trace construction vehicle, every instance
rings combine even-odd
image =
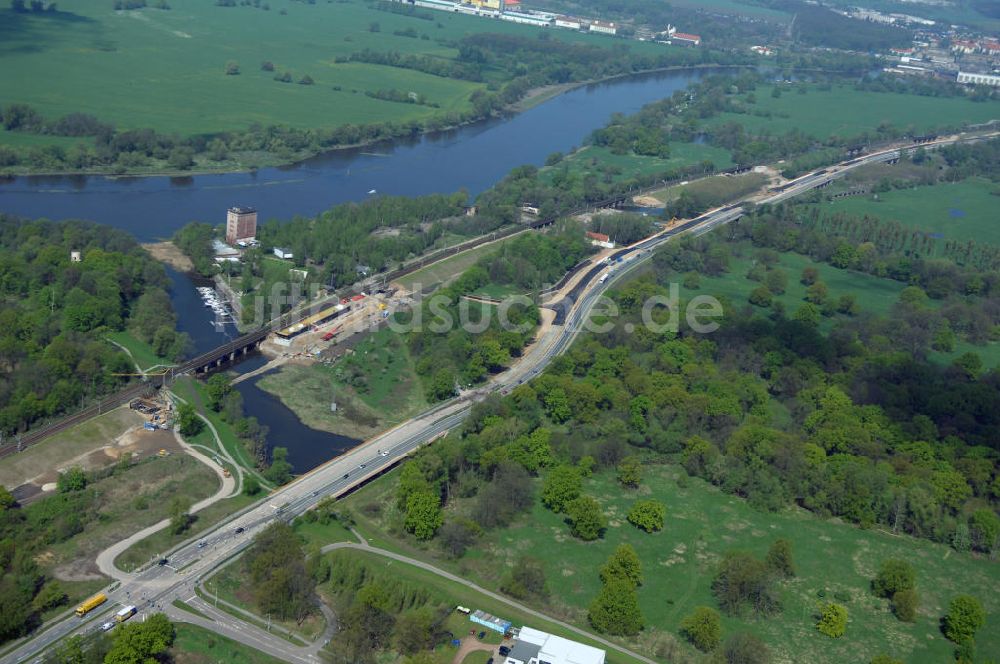
[[[82,602],[76,609],[76,615],[82,617],[107,601],[107,596],[103,593],[99,593]]]
[[[130,605],[123,608],[116,613],[115,617],[116,623],[121,623],[127,620],[132,616],[136,614],[137,610],[134,605]]]

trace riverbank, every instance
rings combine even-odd
[[[185,254],[171,241],[161,241],[163,242],[144,243],[140,245],[153,256],[156,260],[169,265],[181,272],[188,273],[193,272],[194,266],[189,257]]]
[[[215,175],[256,172],[263,168],[285,168],[298,166],[314,158],[360,149],[381,143],[421,137],[443,136],[451,132],[502,117],[522,113],[566,93],[583,87],[677,72],[711,69],[736,69],[749,67],[753,65],[698,64],[663,67],[605,77],[538,87],[529,89],[521,99],[506,106],[495,112],[477,117],[467,121],[389,139],[382,138],[373,140],[341,145],[316,151],[302,150],[283,160],[274,153],[256,152],[216,162],[206,160],[187,170],[172,169],[159,167],[126,169],[120,172],[115,172],[115,167],[82,169],[58,171],[25,169],[18,167],[0,168],[0,177],[41,177],[92,176],[106,178],[110,180],[161,177],[182,179],[203,175]]]

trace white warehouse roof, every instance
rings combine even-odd
[[[521,628],[516,640],[539,646],[538,660],[555,664],[605,664],[605,651],[525,626]]]

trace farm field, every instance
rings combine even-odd
[[[405,420],[427,407],[423,392],[403,337],[384,327],[353,347],[353,354],[340,359],[331,367],[316,364],[311,366],[287,365],[276,372],[267,374],[257,383],[260,388],[276,396],[309,427],[358,438],[365,438]],[[337,412],[331,412],[329,404],[335,400],[338,406]]]
[[[550,183],[553,177],[564,170],[572,177],[582,178],[592,174],[602,178],[607,174],[615,182],[661,172],[705,161],[711,161],[717,169],[724,169],[733,165],[729,154],[726,150],[705,144],[687,143],[671,143],[670,148],[670,157],[666,159],[656,157],[631,154],[617,155],[604,146],[586,146],[566,157],[560,163],[542,170]]]
[[[1000,200],[993,192],[998,191],[997,185],[983,178],[970,178],[959,182],[921,186],[910,189],[898,189],[878,194],[878,201],[871,194],[840,199],[823,203],[821,209],[825,214],[843,212],[857,216],[866,215],[876,216],[886,220],[895,220],[907,227],[927,233],[936,238],[961,242],[972,241],[982,244],[1000,245],[1000,217],[996,213]]]
[[[339,63],[335,60],[365,49],[453,58],[458,52],[447,44],[467,34],[486,31],[534,36],[536,28],[427,10],[433,21],[379,11],[360,1],[310,3],[272,0],[268,11],[250,6],[222,7],[200,0],[172,0],[170,10],[113,11],[112,2],[62,3],[58,12],[16,14],[5,5],[0,12],[0,89],[5,90],[5,103],[28,103],[48,118],[75,112],[89,113],[122,129],[149,127],[165,133],[187,135],[245,129],[253,123],[286,125],[303,128],[413,120],[469,107],[469,95],[486,84],[442,78],[410,70],[360,63]],[[372,99],[364,93],[393,88],[416,92],[440,108]],[[555,38],[611,45],[613,39],[564,31]],[[287,70],[295,82],[308,73],[315,85],[282,84],[272,78]],[[225,76],[224,69],[230,60],[239,64],[240,75]],[[629,47],[641,52],[663,48],[637,42]],[[272,61],[276,72],[261,71],[262,61]],[[418,37],[394,35],[394,31],[415,30]]]
[[[874,133],[882,122],[904,129],[909,129],[919,134],[943,126],[957,126],[969,123],[981,123],[1000,118],[1000,102],[977,103],[963,98],[930,97],[904,94],[858,91],[846,86],[836,85],[829,90],[821,90],[811,87],[806,94],[798,94],[794,89],[783,86],[781,97],[771,97],[773,86],[760,86],[753,92],[756,102],[746,106],[755,113],[770,114],[770,117],[733,113],[721,113],[704,121],[708,127],[733,122],[741,124],[749,131],[766,131],[776,134],[784,133],[793,127],[821,139],[831,136],[852,136],[867,132]]]
[[[989,561],[955,553],[945,546],[817,518],[801,509],[787,509],[775,514],[763,513],[672,465],[645,463],[642,487],[624,492],[610,472],[598,473],[584,483],[584,492],[598,499],[610,525],[602,539],[588,544],[572,538],[561,517],[536,504],[532,512],[507,529],[489,533],[457,564],[464,576],[492,589],[522,553],[541,559],[553,596],[550,608],[579,624],[586,623],[586,607],[601,587],[597,570],[618,544],[626,542],[634,546],[643,564],[644,581],[638,597],[648,627],[638,639],[648,645],[664,632],[676,635],[681,619],[699,605],[717,606],[709,588],[718,562],[728,550],[747,550],[761,558],[774,540],[783,537],[791,542],[798,575],[781,586],[782,613],[768,619],[723,618],[723,636],[736,631],[751,631],[771,646],[775,661],[828,663],[865,662],[883,651],[910,664],[935,664],[949,659],[954,647],[940,632],[938,622],[952,596],[971,590],[981,598],[988,612],[987,623],[977,636],[978,653],[996,653],[1000,647],[1000,600],[987,590],[1000,584],[1000,567]],[[891,557],[905,557],[915,568],[922,607],[914,624],[901,623],[891,614],[887,601],[873,596],[869,585],[881,560]],[[363,533],[385,533],[400,516],[394,512],[394,489],[398,474],[394,472],[346,499]],[[634,499],[658,499],[668,507],[664,531],[650,536],[628,524],[624,517]],[[818,603],[833,600],[835,592],[851,613],[845,637],[833,641],[814,628]],[[364,506],[376,503],[382,506],[379,517],[365,516],[377,512]],[[463,501],[453,501],[452,510],[461,513],[465,508]]]

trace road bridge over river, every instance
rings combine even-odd
[[[191,594],[191,586],[241,553],[258,533],[276,520],[292,520],[325,498],[341,496],[405,458],[416,449],[459,425],[474,403],[493,393],[503,394],[540,374],[556,356],[564,352],[578,335],[595,304],[611,286],[653,255],[653,250],[684,232],[700,234],[741,217],[744,209],[738,205],[730,205],[708,212],[678,228],[668,229],[614,254],[625,261],[605,280],[595,278],[605,266],[595,266],[574,289],[560,325],[554,325],[528,349],[519,362],[493,379],[489,384],[434,407],[317,468],[228,519],[201,536],[181,544],[166,554],[171,565],[149,567],[132,574],[120,573],[117,583],[108,590],[110,607],[143,597],[142,612],[151,611],[151,605],[166,606]],[[109,617],[113,609],[93,611],[82,619],[69,614],[14,646],[2,657],[2,662],[21,662],[31,659],[50,646],[75,633],[87,632]],[[808,174],[752,201],[758,205],[775,204],[815,189],[862,165],[899,158],[899,150],[888,150]],[[964,140],[981,140],[996,134],[971,139],[955,137],[929,144],[934,147]],[[228,352],[233,352],[240,343],[234,343]]]

